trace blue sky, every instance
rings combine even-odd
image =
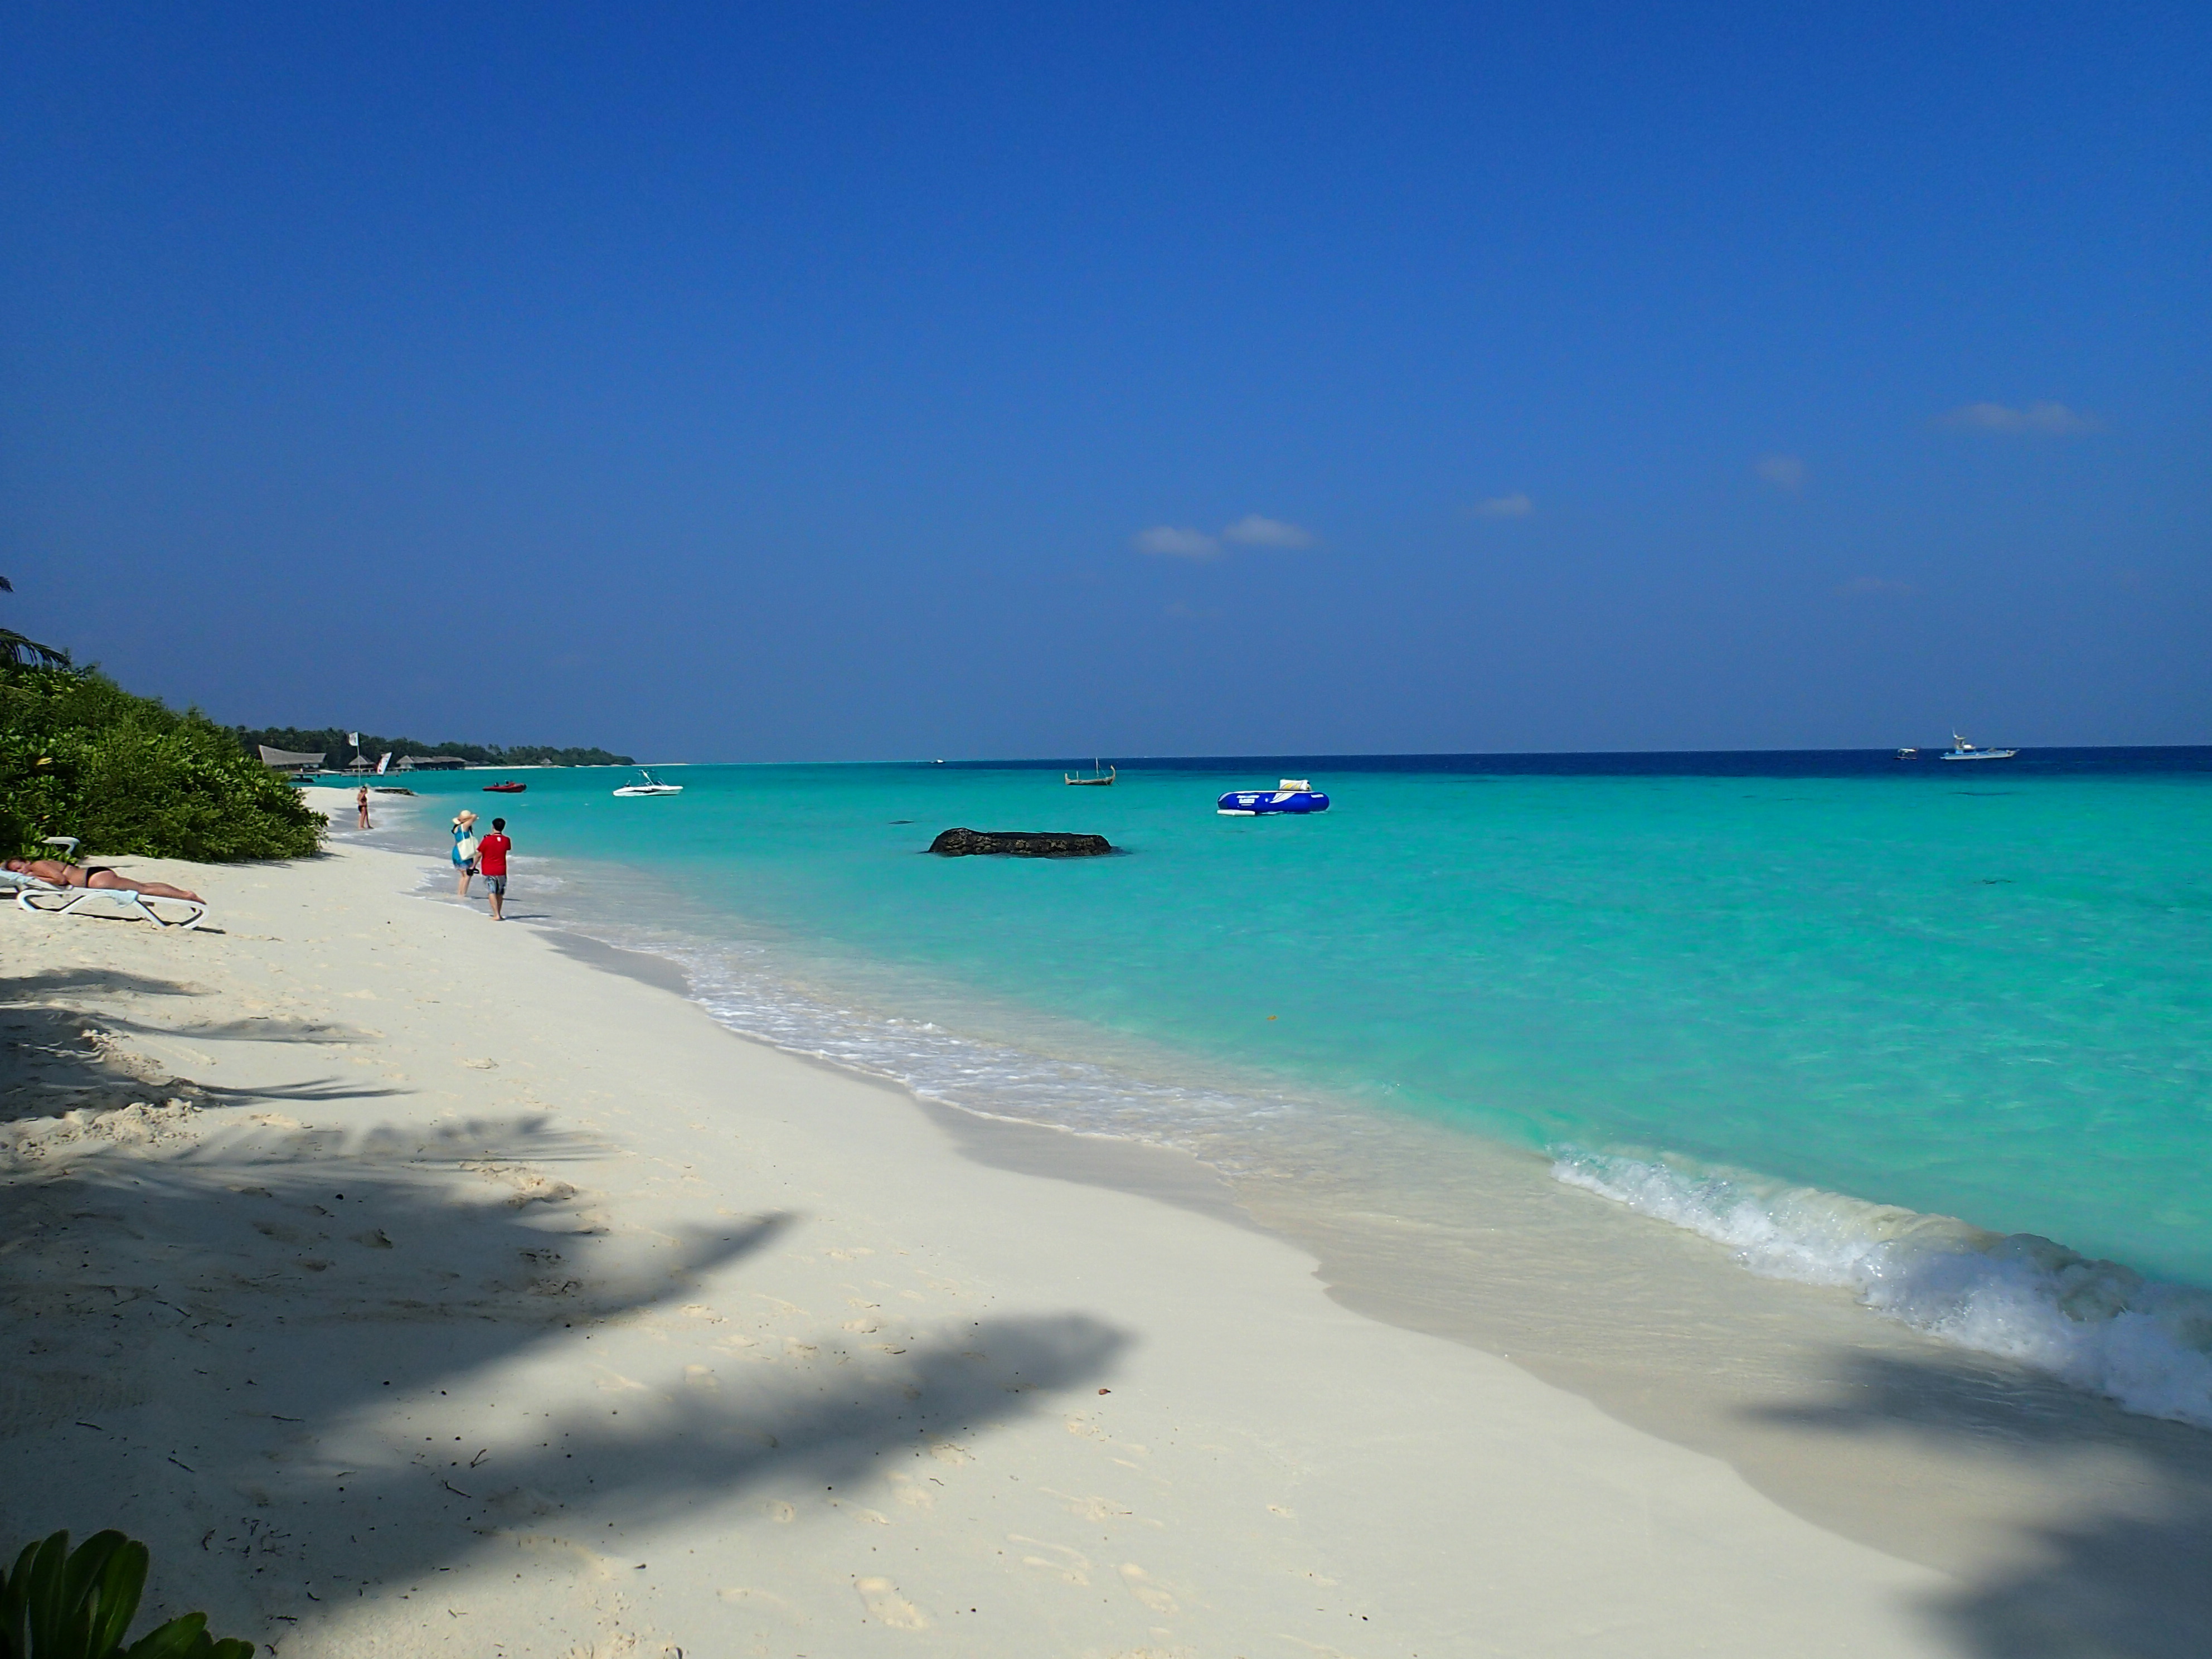
[[[127,684],[247,723],[343,724],[489,741],[597,742],[658,757],[711,759],[1885,745],[1948,735],[2033,744],[2211,741],[2212,10],[2199,4],[804,6],[15,6],[0,27],[0,543],[9,624],[100,660]]]

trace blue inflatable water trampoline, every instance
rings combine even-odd
[[[1282,813],[1302,814],[1328,811],[1330,799],[1326,793],[1315,792],[1309,781],[1283,779],[1274,791],[1230,792],[1220,796],[1216,811],[1222,816],[1256,816]]]

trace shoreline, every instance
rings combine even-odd
[[[738,1397],[773,1416],[794,1404],[744,1381],[910,1365],[851,1330],[896,1304],[856,1274],[878,1266],[866,1252],[960,1256],[960,1273],[934,1276],[990,1285],[978,1314],[1044,1321],[1022,1327],[1021,1358],[1052,1373],[1050,1411],[964,1437],[951,1423],[902,1484],[885,1476],[867,1487],[868,1529],[890,1528],[929,1560],[901,1579],[834,1531],[845,1499],[796,1486],[772,1497],[757,1460],[737,1459],[728,1492],[683,1488],[685,1496],[608,1496],[559,1484],[501,1486],[507,1511],[456,1517],[422,1509],[411,1523],[453,1550],[426,1567],[406,1551],[359,1577],[355,1600],[381,1598],[342,1620],[300,1601],[270,1606],[243,1557],[225,1601],[198,1583],[186,1594],[266,1620],[286,1653],[448,1651],[434,1623],[410,1622],[422,1574],[450,1567],[459,1617],[506,1621],[507,1651],[567,1653],[533,1640],[531,1610],[542,1600],[564,1607],[559,1637],[760,1651],[854,1650],[912,1616],[906,1644],[951,1651],[1245,1651],[1267,1631],[1316,1646],[1342,1643],[1343,1605],[1293,1613],[1288,1585],[1334,1579],[1371,1626],[1387,1605],[1390,1630],[1364,1629],[1347,1652],[1563,1651],[1579,1631],[1633,1629],[1641,1651],[2009,1651],[1994,1632],[2030,1630],[2047,1652],[2179,1652],[2211,1626],[2188,1554],[2212,1511],[2185,1449],[2195,1431],[2126,1418],[2068,1389],[2052,1398],[1997,1366],[1830,1373],[1828,1400],[1773,1387],[1774,1379],[1699,1372],[1726,1345],[1696,1340],[1650,1367],[1644,1398],[1608,1382],[1618,1334],[1589,1328],[1589,1310],[1504,1295],[1479,1306],[1424,1297],[1460,1279],[1411,1272],[1368,1237],[1271,1213],[1200,1165],[1154,1148],[1024,1128],[753,1042],[668,994],[676,988],[656,961],[578,960],[572,938],[534,927],[490,929],[452,903],[402,904],[421,859],[346,843],[301,866],[217,869],[172,867],[223,901],[210,939],[1,918],[60,984],[106,988],[49,994],[46,1001],[125,1010],[112,1031],[203,1091],[188,1145],[100,1146],[122,1191],[131,1181],[259,1188],[282,1203],[306,1164],[404,1196],[409,1226],[471,1211],[462,1196],[497,1182],[501,1249],[606,1257],[574,1289],[532,1289],[545,1277],[493,1273],[457,1311],[437,1285],[368,1297],[370,1323],[528,1332],[527,1340],[416,1386],[404,1415],[461,1428],[472,1455],[499,1408],[528,1396],[573,1435],[586,1425],[571,1373],[580,1359],[600,1372],[586,1399],[612,1391],[668,1430],[667,1445],[726,1449],[729,1428],[710,1408]],[[86,1413],[104,1431],[143,1438],[148,1415],[202,1471],[205,1441],[234,1436],[234,1462],[270,1469],[225,1527],[299,1504],[312,1518],[333,1500],[301,1473],[381,1467],[378,1503],[399,1496],[410,1431],[311,1363],[250,1434],[213,1397],[100,1405]],[[258,962],[262,980],[317,970],[325,1033],[275,1042],[203,1035],[284,1016],[245,1007],[253,975],[202,987],[204,1018],[179,1036],[143,959],[236,949]],[[987,1462],[1006,1484],[1057,1492],[1024,1532],[1000,1607],[1020,1609],[990,1632],[946,1609],[1007,1549],[1009,1528],[971,1493],[963,1518],[902,1496]],[[142,1511],[67,1516],[80,1532],[122,1520],[155,1547],[155,1591],[167,1593],[165,1565],[189,1569],[198,1532],[174,1523],[214,1518],[204,1492],[166,1467],[154,1471],[190,1490]],[[81,1475],[80,1504],[98,1493],[143,1505],[149,1497],[128,1459],[55,1464],[66,1448],[9,1440],[13,1491]],[[757,1553],[764,1540],[780,1565],[775,1583],[692,1579],[634,1596],[617,1575],[679,1551]],[[1706,1243],[1584,1200],[1539,1176],[1526,1191],[1664,1241],[1740,1307],[1746,1276]],[[382,927],[434,983],[412,1030],[338,981],[376,992]],[[224,1241],[252,1271],[228,1284],[288,1275],[318,1291],[347,1263],[298,1267],[301,1244],[261,1233]],[[458,1038],[444,976],[491,967],[526,994],[474,1008]],[[1020,1378],[945,1396],[946,1370],[877,1378],[963,1414]],[[300,1087],[301,1056],[340,1054],[377,1080],[360,1091]],[[653,1082],[644,1118],[591,1076],[620,1056]],[[1483,1252],[1494,1279],[1526,1268],[1501,1252],[1510,1218],[1494,1218],[1451,1248]],[[465,1052],[481,1019],[515,1051],[562,1050],[477,1072]],[[640,1263],[693,1274],[699,1300],[673,1310],[647,1292]],[[347,1553],[327,1524],[277,1570],[329,1571]],[[1638,1341],[1695,1321],[1693,1297],[1652,1306]],[[806,1220],[767,1224],[763,1182],[801,1195]],[[76,1375],[103,1376],[95,1356],[60,1343],[41,1360]],[[1913,1504],[1965,1471],[1968,1499],[1923,1514]],[[679,1223],[741,1229],[697,1258]],[[785,1249],[794,1227],[846,1230],[819,1249]],[[738,1291],[734,1306],[717,1289],[731,1273],[785,1275]],[[544,1310],[591,1301],[586,1320],[551,1328]],[[271,1294],[283,1320],[313,1320],[308,1302]],[[1832,1295],[1839,1329],[1878,1323]],[[15,1290],[33,1262],[21,1251],[0,1261]],[[1772,1308],[1739,1313],[1740,1331],[1757,1338]],[[172,1243],[189,1257],[210,1252],[190,1226]],[[112,1262],[102,1282],[124,1282],[142,1246]],[[1597,1250],[1578,1272],[1619,1271],[1621,1259]],[[656,1541],[611,1566],[618,1551],[596,1544]],[[343,1024],[338,1015],[374,1012],[383,1030]],[[1745,1405],[1766,1411],[1747,1450]],[[556,1224],[573,1243],[516,1239]],[[2112,1540],[2141,1540],[2124,1565],[2111,1559]],[[605,1534],[586,1551],[580,1510]],[[1805,1287],[1771,1285],[1794,1310]],[[1069,1469],[1071,1448],[1097,1449],[1089,1464]]]
[[[1329,1194],[1224,1170],[1194,1151],[937,1100],[882,1073],[731,1024],[724,1029],[833,1073],[886,1084],[947,1127],[970,1158],[1176,1202],[1202,1188],[1201,1208],[1227,1196],[1231,1218],[1310,1251],[1331,1298],[1368,1316],[1478,1348],[1590,1401],[1618,1420],[1726,1461],[1761,1491],[1816,1524],[1905,1559],[1973,1577],[2015,1559],[2029,1535],[2078,1526],[2085,1514],[2203,1513],[2212,1503],[2212,1440],[2202,1430],[2138,1414],[2050,1373],[1948,1342],[1876,1313],[1837,1287],[1759,1275],[1712,1240],[1562,1185],[1546,1156],[1413,1120],[1393,1121],[1392,1133],[1425,1139],[1420,1167],[1475,1162],[1482,1215],[1468,1221],[1464,1184],[1436,1193],[1416,1218],[1402,1185]],[[603,944],[597,947],[676,967],[693,1002],[711,1006],[681,957]],[[1993,1443],[2038,1447],[2031,1469],[1990,1450]],[[2155,1569],[2136,1589],[2152,1605],[2171,1599]],[[1400,1237],[1369,1224],[1383,1213],[1413,1227]],[[2184,1532],[2212,1551],[2212,1528],[2195,1520]],[[2198,1598],[2206,1627],[2212,1631],[2212,1598]],[[1406,1163],[1371,1174],[1402,1178]]]
[[[1551,1158],[1411,1118],[1392,1121],[1391,1133],[1425,1143],[1420,1158],[1382,1171],[1343,1158],[1326,1182],[1275,1180],[1209,1164],[1202,1152],[997,1113],[917,1093],[904,1082],[716,1018],[734,1035],[834,1074],[887,1085],[940,1123],[968,1156],[990,1166],[1107,1188],[1189,1207],[1271,1235],[1310,1254],[1330,1298],[1365,1316],[1494,1354],[1639,1430],[1723,1460],[1765,1495],[1820,1527],[1905,1559],[1972,1578],[2015,1559],[2027,1534],[2077,1526],[2088,1508],[2125,1515],[2181,1510],[2199,1515],[2186,1535],[2212,1554],[2212,1437],[2203,1428],[2130,1410],[2090,1388],[1878,1313],[1844,1287],[1755,1273],[1726,1244],[1560,1181]],[[713,1011],[683,960],[574,931],[586,922],[540,923],[556,941],[587,940],[597,966],[635,973]],[[1392,1182],[1413,1167],[1474,1168],[1474,1182],[1418,1194]],[[2030,1468],[1990,1447],[2038,1447]],[[2153,1603],[2166,1598],[2154,1571],[2137,1589]],[[2196,1613],[2212,1632],[2212,1594]]]
[[[575,962],[534,932],[404,900],[414,860],[344,845],[293,868],[191,869],[218,908],[201,934],[8,915],[9,1019],[44,1031],[53,1074],[11,1080],[9,1302],[38,1316],[39,1351],[11,1384],[4,1502],[12,1532],[121,1524],[154,1548],[149,1612],[193,1605],[285,1654],[956,1651],[959,1653],[1564,1651],[1607,1629],[1649,1652],[1939,1653],[1948,1581],[1796,1521],[1712,1461],[1635,1432],[1488,1355],[1362,1318],[1329,1302],[1304,1253],[1253,1229],[1115,1190],[979,1164],[898,1091],[739,1041],[666,991]],[[76,1119],[27,1112],[69,1078],[70,1099],[118,1103]]]

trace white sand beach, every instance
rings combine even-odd
[[[153,1547],[153,1597],[292,1659],[318,1656],[1141,1655],[1901,1655],[1963,1653],[1953,1577],[1802,1519],[1716,1457],[1644,1431],[1489,1352],[1362,1315],[1328,1293],[1308,1251],[1249,1222],[1200,1165],[1114,1142],[1061,1148],[1107,1174],[1055,1179],[1045,1155],[981,1159],[904,1093],[732,1036],[684,997],[675,969],[419,893],[420,859],[343,842],[295,866],[211,868],[125,860],[203,891],[213,910],[198,933],[0,911],[8,1031],[0,1281],[20,1346],[0,1401],[0,1505],[9,1539],[118,1524]]]

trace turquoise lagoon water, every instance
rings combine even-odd
[[[2039,1364],[2146,1410],[2212,1425],[2212,754],[2103,755],[1966,768],[1856,756],[1322,763],[1125,767],[1113,789],[1074,790],[1034,767],[778,766],[671,768],[682,797],[617,800],[609,772],[525,772],[529,794],[488,807],[479,773],[410,781],[510,817],[522,853],[517,908],[583,919],[600,935],[681,957],[702,998],[731,1024],[981,1110],[1184,1143],[1203,1124],[1208,1155],[1265,1164],[1271,1137],[1320,1102],[1387,1131],[1407,1114],[1548,1154],[1559,1178],[1723,1242],[1754,1270],[1854,1286],[1871,1304],[1958,1340]],[[1085,860],[922,857],[937,830],[951,826],[1102,831],[1123,854]],[[1280,769],[1331,791],[1326,816],[1256,820],[1217,817],[1218,792],[1273,781]]]

